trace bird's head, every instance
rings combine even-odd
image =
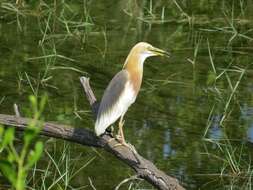
[[[124,65],[124,69],[127,65],[136,65],[136,63],[141,66],[142,66],[146,58],[153,56],[164,56],[169,57],[170,55],[169,53],[163,50],[159,49],[155,47],[154,47],[148,43],[144,42],[140,42],[136,44],[131,50]]]
[[[139,56],[142,56],[146,58],[148,57],[155,56],[164,56],[169,57],[170,55],[169,53],[165,51],[158,48],[154,47],[148,43],[144,42],[140,42],[138,43],[132,48],[131,52],[136,53],[134,54],[139,54]]]

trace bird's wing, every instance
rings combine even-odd
[[[100,104],[99,108],[95,125],[95,130],[97,135],[99,135],[105,132],[106,128],[110,126],[113,123],[122,115],[124,111],[125,107],[128,108],[128,106],[122,105],[122,93],[124,92],[128,79],[129,75],[127,71],[126,70],[122,70],[114,76],[114,77],[109,84],[104,93]],[[123,99],[125,99],[124,96]]]

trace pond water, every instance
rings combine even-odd
[[[39,97],[45,95],[49,98],[43,115],[45,120],[93,129],[94,125],[89,105],[79,81],[80,76],[88,76],[96,97],[100,99],[105,88],[113,76],[121,69],[125,59],[133,45],[140,41],[146,41],[157,47],[171,52],[171,58],[152,57],[145,62],[143,83],[138,98],[125,115],[125,135],[127,140],[136,147],[139,153],[151,161],[168,174],[174,176],[188,189],[251,189],[253,128],[253,67],[252,63],[253,43],[253,4],[251,0],[229,1],[208,0],[172,1],[99,1],[56,1],[24,2],[16,8],[16,3],[2,0],[0,12],[0,113],[13,114],[13,104],[17,102],[23,115],[30,116],[28,96],[33,94]],[[52,139],[42,138],[46,145],[44,154],[38,165],[36,175],[42,177],[47,167],[50,172],[44,178],[47,189],[61,174],[65,176],[52,186],[53,189],[91,189],[91,183],[98,189],[113,189],[124,179],[134,175],[133,171],[104,151],[85,147]],[[143,181],[134,181],[124,185],[121,189],[126,189],[131,185],[130,189],[151,189],[151,186]],[[29,185],[35,188],[42,180]],[[55,164],[50,158],[54,158]]]

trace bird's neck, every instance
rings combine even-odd
[[[124,65],[123,69],[127,70],[129,74],[129,78],[137,95],[140,89],[141,83],[142,83],[143,69],[143,65],[146,58],[146,57],[134,54],[132,55],[130,54],[127,58]]]
[[[132,52],[131,51],[127,58],[124,64],[123,69],[130,70],[143,71],[143,68],[144,62],[148,56],[145,54],[139,54]]]

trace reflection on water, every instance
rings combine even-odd
[[[240,119],[247,123],[249,127],[248,126],[247,134],[247,138],[249,142],[253,142],[253,116],[252,118],[253,114],[253,107],[249,107],[247,103],[244,103],[242,107],[241,108],[241,114]]]
[[[209,138],[213,140],[218,140],[223,137],[222,133],[222,129],[220,127],[216,126],[217,127],[213,127],[209,128]]]
[[[252,48],[252,21],[252,12],[253,2],[245,1],[244,9],[235,1],[232,9],[230,1],[181,1],[182,11],[171,1],[121,1],[84,2],[74,1],[67,8],[63,5],[58,7],[57,11],[49,17],[23,17],[19,20],[24,30],[19,30],[15,19],[10,15],[0,16],[0,54],[1,58],[0,69],[0,105],[1,113],[12,113],[13,102],[19,104],[24,111],[27,106],[27,96],[35,91],[39,96],[45,93],[50,97],[45,114],[46,119],[93,129],[94,125],[88,104],[84,97],[82,88],[79,83],[79,77],[85,72],[91,79],[91,85],[99,99],[114,74],[120,70],[131,47],[139,41],[146,41],[157,47],[171,51],[172,55],[170,59],[158,58],[151,58],[146,61],[144,68],[144,78],[141,91],[136,101],[126,114],[125,132],[127,140],[136,146],[137,150],[144,156],[152,161],[167,173],[178,177],[188,189],[222,189],[224,184],[230,184],[230,178],[222,179],[215,175],[222,172],[228,175],[234,172],[233,167],[226,166],[225,153],[212,142],[218,142],[222,139],[237,139],[236,143],[229,144],[232,151],[237,150],[245,136],[253,143],[253,95]],[[88,178],[92,177],[94,185],[99,189],[110,189],[127,177],[133,174],[131,170],[120,163],[113,157],[102,151],[96,151],[71,144],[70,153],[72,159],[77,158],[82,151],[79,168],[94,155],[96,159],[73,180],[73,186],[78,187],[89,184]],[[248,163],[250,152],[246,147],[241,159]],[[226,6],[228,10],[234,10],[235,20],[223,13]],[[234,23],[238,33],[234,34],[230,24]],[[247,69],[246,74],[239,80],[243,68]],[[71,18],[74,22],[63,22],[63,18]],[[150,188],[147,184],[143,182],[139,188]],[[227,115],[221,127],[220,122],[224,115]],[[207,137],[213,141],[206,142]],[[63,154],[57,151],[56,156]],[[244,22],[239,22],[242,16]],[[46,24],[49,18],[49,27]],[[48,148],[50,153],[55,152]],[[58,143],[59,149],[63,147]]]
[[[253,142],[253,124],[252,122],[247,132],[248,141],[249,140],[252,144]]]

